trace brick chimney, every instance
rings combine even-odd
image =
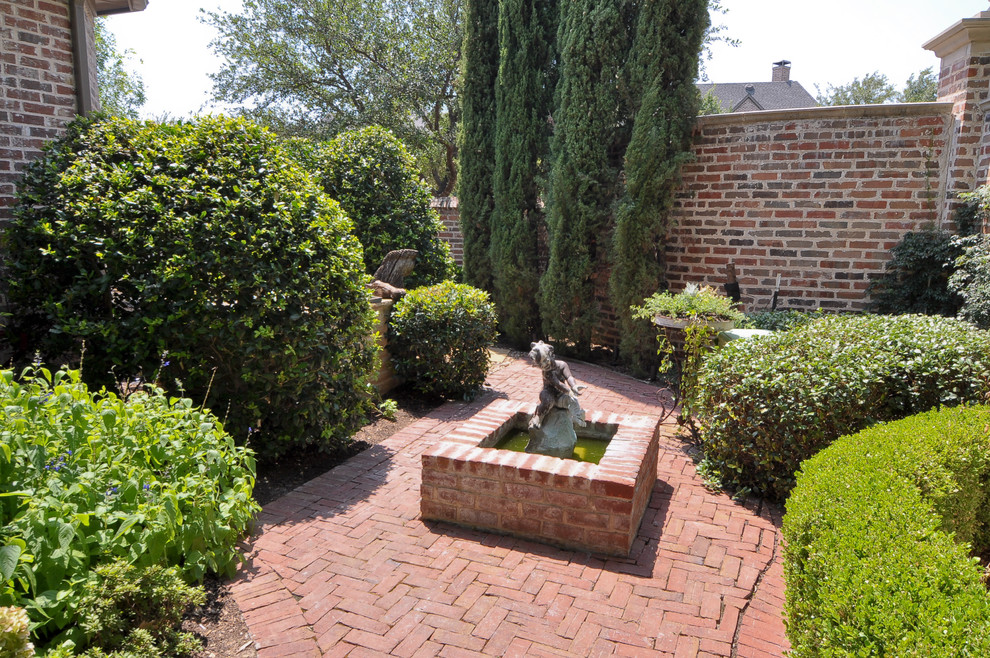
[[[772,82],[786,82],[790,81],[790,66],[791,62],[787,60],[783,60],[773,63],[772,76]]]

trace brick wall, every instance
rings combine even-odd
[[[57,135],[76,114],[75,86],[69,6],[67,0],[0,0],[0,65],[2,72],[0,88],[0,222],[9,219],[16,183],[26,165],[39,154],[44,143]]]
[[[460,230],[459,220],[458,201],[455,197],[434,198],[430,205],[438,212],[443,228],[439,236],[446,241],[450,247],[451,255],[458,266],[463,266],[463,237]]]
[[[724,265],[735,262],[746,310],[768,308],[779,274],[780,280],[779,307],[822,308],[837,310],[862,310],[867,303],[866,290],[870,280],[881,273],[891,248],[908,232],[939,221],[946,183],[944,175],[952,124],[951,103],[915,104],[822,108],[711,116],[699,119],[694,162],[683,168],[684,183],[678,197],[675,228],[666,247],[669,283],[676,292],[690,282],[720,286],[724,281]]]

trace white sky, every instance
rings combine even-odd
[[[920,45],[962,18],[990,9],[989,0],[723,0],[729,14],[714,17],[727,26],[724,34],[742,41],[738,48],[716,47],[707,66],[711,82],[750,82],[770,80],[772,62],[784,59],[792,61],[791,76],[815,96],[817,83],[824,92],[828,85],[841,85],[876,70],[884,74],[900,89],[910,75],[930,66],[939,69],[935,56]],[[135,51],[132,66],[144,79],[148,100],[143,113],[150,117],[183,117],[203,111],[217,110],[210,102],[211,82],[207,75],[220,69],[220,62],[207,45],[215,36],[214,29],[199,22],[199,8],[238,11],[242,0],[150,0],[144,12],[109,17],[108,24],[118,39],[118,46]]]

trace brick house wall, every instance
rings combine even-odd
[[[0,89],[0,222],[9,219],[17,181],[27,164],[38,156],[44,143],[57,136],[77,112],[75,73],[73,61],[73,38],[69,3],[62,0],[0,0],[0,70],[2,74]]]

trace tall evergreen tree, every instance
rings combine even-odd
[[[619,181],[630,125],[628,95],[624,67],[629,55],[631,2],[627,0],[570,0],[562,5],[558,39],[560,77],[557,88],[547,222],[549,242],[548,269],[541,281],[541,311],[545,333],[583,357],[590,352],[592,333],[599,319],[594,276],[606,259],[614,204],[621,189]]]
[[[466,0],[465,15],[461,92],[462,120],[459,138],[460,168],[458,196],[461,231],[464,239],[464,276],[466,282],[476,287],[488,290],[492,288],[491,264],[489,254],[492,213],[494,208],[493,189],[493,171],[495,156],[495,136],[496,114],[495,89],[498,72],[498,0]]]
[[[498,23],[500,51],[496,96],[497,117],[495,146],[494,205],[490,250],[493,275],[493,290],[504,336],[515,345],[523,345],[536,336],[539,319],[537,299],[539,286],[538,255],[538,232],[544,218],[540,202],[540,186],[547,157],[553,78],[554,42],[557,6],[555,0],[501,0]]]
[[[617,214],[613,245],[613,267],[610,282],[610,299],[620,319],[620,354],[635,367],[643,371],[654,351],[654,330],[644,320],[633,320],[629,308],[664,286],[664,240],[671,223],[671,212],[680,178],[679,169],[690,156],[691,130],[697,113],[699,100],[694,81],[697,75],[699,53],[709,20],[706,0],[660,0],[643,4],[637,19],[635,39],[630,60],[630,80],[637,103],[631,140],[625,158],[626,193]]]

